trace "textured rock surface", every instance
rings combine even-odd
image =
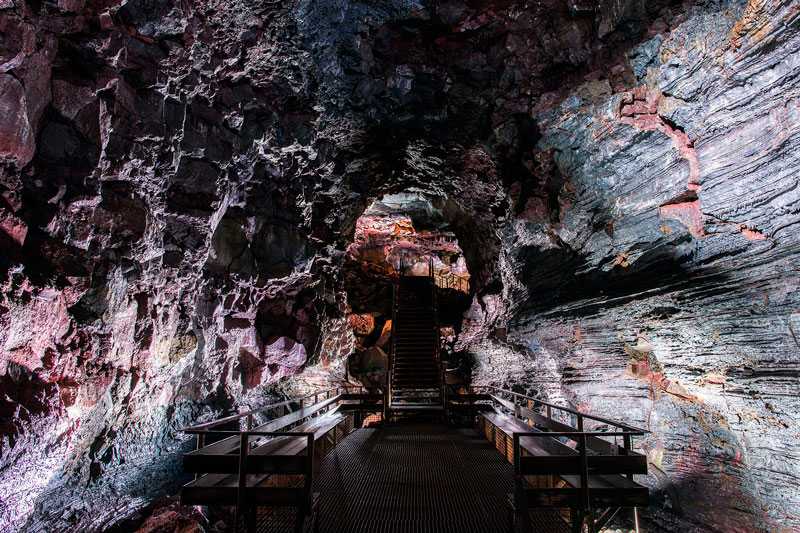
[[[800,382],[800,274],[798,270],[800,10],[792,0],[414,1],[359,2],[346,0],[149,2],[0,0],[0,432],[1,526],[12,531],[103,530],[141,513],[182,481],[176,454],[187,445],[175,432],[182,425],[344,377],[344,360],[368,334],[379,347],[385,325],[354,320],[344,277],[345,254],[364,209],[382,196],[414,189],[436,204],[464,252],[474,298],[452,344],[477,358],[475,379],[515,387],[647,427],[653,432],[639,444],[651,458],[656,504],[646,517],[656,530],[790,530],[800,528],[798,389]],[[174,510],[159,508],[142,527],[155,527]],[[371,353],[363,365],[380,367],[381,353]]]
[[[800,11],[792,3],[750,2],[745,5],[697,6],[687,11],[685,19],[670,32],[646,41],[629,53],[637,79],[629,91],[597,90],[590,81],[558,104],[535,113],[542,135],[538,149],[553,151],[557,168],[570,184],[559,197],[571,203],[557,223],[542,224],[528,218],[510,224],[505,242],[513,243],[504,262],[509,300],[518,304],[511,313],[510,339],[514,348],[499,349],[498,358],[514,349],[532,360],[523,380],[512,374],[500,380],[526,385],[546,397],[558,398],[591,411],[619,414],[653,432],[639,444],[649,454],[652,474],[649,481],[666,512],[650,513],[657,526],[667,530],[706,529],[757,531],[793,530],[800,527],[798,392],[800,366],[796,319],[800,298],[797,264],[799,210],[797,145],[800,141],[798,65],[800,61]],[[498,372],[486,368],[485,379],[498,379]]]

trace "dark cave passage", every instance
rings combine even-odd
[[[794,0],[396,0],[176,1],[0,0],[0,487],[0,531],[223,531],[232,525],[233,513],[179,504],[181,485],[194,477],[181,465],[198,441],[183,428],[233,416],[221,426],[236,432],[278,420],[313,430],[330,462],[357,427],[377,432],[408,422],[478,425],[497,450],[508,452],[524,424],[551,431],[591,414],[614,424],[587,423],[593,431],[641,427],[629,449],[591,441],[605,455],[629,455],[633,497],[646,489],[650,504],[637,515],[641,531],[800,531],[800,420],[800,232],[800,76],[800,14]],[[570,457],[581,443],[566,438],[544,446]],[[407,399],[393,413],[377,408],[394,389]],[[634,528],[632,514],[622,512],[609,527]],[[241,413],[276,403],[281,407],[250,419]],[[362,396],[322,400],[328,389]],[[404,479],[420,483],[426,472],[414,470]],[[306,418],[302,410],[332,400]]]
[[[438,303],[438,322],[443,352],[451,352],[462,326],[463,316],[470,304],[472,293],[466,260],[457,238],[441,209],[422,192],[404,192],[386,195],[370,205],[356,223],[353,243],[348,246],[343,271],[348,304],[351,310],[348,320],[353,327],[356,347],[348,359],[348,373],[365,386],[383,390],[387,374],[388,356],[391,347],[393,287],[401,276],[432,277],[436,288]]]

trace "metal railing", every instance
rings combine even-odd
[[[436,286],[445,289],[451,289],[463,292],[468,292],[470,287],[468,280],[452,273],[436,273],[434,276]]]
[[[594,517],[590,495],[589,480],[589,447],[587,442],[589,437],[616,436],[630,437],[633,433],[639,435],[643,432],[633,432],[629,431],[615,432],[581,431],[540,431],[536,432],[513,432],[513,459],[515,479],[515,491],[523,491],[525,473],[522,467],[522,455],[521,438],[529,437],[534,438],[544,438],[565,437],[576,442],[580,465],[579,474],[580,481],[579,494],[579,509],[583,513],[578,521],[582,522],[588,518],[588,533],[594,533],[603,527],[598,527]],[[639,532],[638,514],[637,508],[633,506],[634,525],[636,533]],[[611,514],[607,513],[600,517],[600,521],[605,523],[613,517],[619,509],[615,509]],[[626,449],[621,455],[627,455],[630,450]]]
[[[384,391],[383,420],[385,423],[388,419],[388,412],[391,405],[392,397],[392,379],[396,346],[397,311],[399,292],[399,287],[397,283],[392,284],[392,321],[391,342],[388,357],[386,376],[386,383]]]
[[[518,408],[522,406],[523,402],[528,402],[534,407],[539,407],[544,408],[544,413],[547,418],[552,418],[553,411],[558,411],[563,413],[567,413],[570,420],[575,419],[575,426],[582,432],[585,420],[589,420],[601,423],[621,430],[631,435],[644,435],[650,431],[624,423],[598,416],[584,413],[571,408],[551,403],[509,390],[498,387],[487,385],[477,386],[471,386],[471,390],[476,390],[485,389],[494,391],[500,394],[504,394],[512,397],[514,414],[520,419],[520,414]],[[605,435],[611,436],[610,432]]]
[[[583,413],[571,408],[536,399],[526,395],[497,387],[487,385],[470,387],[474,390],[490,390],[499,396],[490,395],[491,399],[513,413],[514,417],[524,422],[537,415],[546,417],[555,429],[566,428],[562,430],[548,430],[513,433],[513,457],[515,476],[515,483],[518,490],[522,490],[524,474],[522,466],[522,448],[519,440],[526,437],[539,438],[565,438],[575,442],[580,464],[579,473],[580,480],[579,497],[581,520],[589,519],[589,531],[593,533],[597,523],[605,523],[613,517],[616,511],[605,514],[595,521],[590,498],[589,479],[589,452],[592,447],[600,445],[611,447],[612,443],[602,438],[614,437],[614,448],[610,448],[615,455],[627,456],[633,452],[634,438],[651,432],[625,423],[599,416]],[[614,431],[585,430],[587,420],[612,427]],[[560,413],[569,419],[570,425],[553,418],[554,412]],[[633,507],[635,530],[639,531],[637,507]],[[511,401],[503,401],[499,395],[511,396]],[[624,441],[621,449],[616,443],[619,436]],[[633,474],[627,474],[628,479],[633,480]],[[569,426],[573,423],[575,430]]]
[[[313,432],[301,431],[294,432],[290,431],[246,431],[220,430],[214,432],[219,434],[239,437],[237,480],[237,493],[234,519],[235,529],[238,530],[242,515],[247,506],[245,495],[247,486],[248,459],[250,451],[250,437],[306,437],[306,457],[303,475],[304,479],[303,488],[304,496],[304,502],[299,512],[304,516],[311,510],[312,489],[314,481],[314,458],[315,436]],[[247,531],[254,529],[248,526]]]
[[[179,429],[179,432],[198,435],[197,449],[203,448],[206,435],[233,433],[239,434],[244,431],[250,431],[253,427],[255,416],[259,414],[280,410],[284,411],[292,405],[299,404],[301,410],[305,405],[306,400],[313,399],[309,405],[317,404],[322,396],[324,401],[344,392],[348,393],[352,388],[364,392],[364,386],[346,384],[310,394],[299,398],[291,399],[267,405],[254,409],[207,422]],[[221,429],[214,429],[219,426],[238,421],[239,430]],[[240,427],[244,418],[244,430]]]
[[[446,410],[447,405],[446,382],[446,368],[441,356],[441,332],[439,324],[438,299],[432,260],[429,262],[429,273],[432,280],[431,293],[434,324],[434,360],[439,367],[440,377],[440,391],[442,408]]]

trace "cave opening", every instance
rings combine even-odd
[[[371,203],[356,221],[352,242],[347,246],[343,269],[343,276],[349,309],[348,320],[354,335],[354,350],[348,359],[348,374],[370,389],[381,390],[385,387],[389,351],[391,342],[393,287],[401,276],[414,277],[432,277],[438,300],[438,324],[445,357],[452,350],[475,291],[465,255],[454,229],[441,206],[447,202],[420,190],[412,188],[399,192],[385,194]]]
[[[238,519],[226,505],[180,498],[209,488],[235,506],[266,487],[242,486],[276,464],[320,472],[322,532],[505,531],[508,494],[545,498],[555,490],[573,529],[734,532],[800,531],[800,283],[800,75],[800,12],[797,0],[299,0],[256,2],[149,0],[0,0],[0,434],[0,531],[218,531],[235,529]],[[627,490],[640,514],[605,509],[590,493],[598,467]],[[513,453],[514,435],[535,430],[568,433],[543,438],[558,460]],[[361,503],[342,502],[343,450],[375,451],[356,459]],[[514,471],[537,466],[562,470],[523,492]],[[314,433],[315,454],[293,439],[288,453],[263,432]],[[438,507],[405,504],[409,486]]]

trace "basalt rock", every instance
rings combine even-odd
[[[376,199],[413,192],[435,207],[461,250],[470,288],[444,344],[476,382],[500,384],[646,427],[652,432],[637,443],[650,460],[654,505],[643,518],[655,531],[790,530],[800,527],[798,421],[800,277],[797,270],[800,12],[792,0],[550,0],[539,2],[288,0],[284,2],[0,1],[0,486],[0,529],[34,531],[103,531],[116,526],[156,528],[166,519],[195,528],[203,517],[151,506],[184,482],[178,456],[193,443],[177,431],[183,426],[347,378],[349,367],[379,381],[386,344],[388,291],[365,291],[347,249],[357,240],[358,220]],[[382,269],[374,281],[390,286]]]

